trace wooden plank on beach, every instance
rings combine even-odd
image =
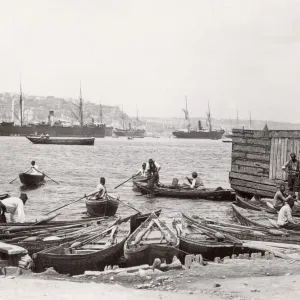
[[[261,196],[270,198],[274,197],[274,193],[276,192],[276,189],[274,189],[274,192],[267,191],[263,190],[261,190],[250,188],[243,186],[235,185],[231,185],[231,188],[235,190],[236,191],[238,191],[247,193],[252,194],[252,195],[257,194]]]
[[[268,178],[264,178],[264,177],[247,174],[245,174],[237,172],[230,172],[229,175],[230,180],[234,178],[237,179],[245,180],[251,182],[262,183],[260,184],[275,186],[280,184],[284,182],[281,180],[272,180]]]
[[[274,192],[274,189],[276,192],[276,185],[267,185],[259,183],[253,182],[248,181],[240,179],[231,179],[230,183],[232,184],[230,185],[236,185],[243,186],[257,190],[263,190],[269,192]]]
[[[251,146],[243,144],[239,144],[233,143],[232,146],[232,151],[236,151],[247,152],[256,153],[269,154],[270,152],[270,147],[268,146]]]
[[[28,252],[27,250],[21,247],[16,245],[8,244],[1,242],[0,243],[0,253],[3,253],[9,255],[23,254],[27,254]]]
[[[261,146],[270,146],[271,144],[271,139],[267,138],[252,138],[236,137],[232,137],[232,142],[235,143],[242,144],[246,144],[252,146],[256,146],[254,145]]]
[[[239,172],[248,174],[257,175],[264,177],[269,177],[269,171],[265,169],[261,168],[254,167],[242,166],[237,165],[233,163],[232,162],[231,171],[235,172]]]
[[[244,160],[236,159],[232,162],[235,164],[241,166],[243,166],[256,167],[265,169],[269,171],[269,163],[267,163],[256,161]]]
[[[270,159],[270,155],[268,154],[261,154],[245,152],[233,151],[232,154],[232,160],[239,159],[244,159],[249,160],[260,161],[265,162],[269,164]]]

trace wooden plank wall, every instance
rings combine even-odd
[[[300,148],[300,139],[290,138],[281,138],[275,137],[271,139],[271,144],[270,167],[270,171],[269,178],[272,179],[277,179],[286,180],[287,176],[285,172],[281,170],[284,163],[290,159],[290,153],[295,152],[296,155],[299,160],[300,158],[299,152]]]
[[[271,143],[271,139],[268,134],[268,132],[245,130],[234,130],[232,140],[232,158],[231,171],[229,176],[231,185],[232,188],[237,191],[252,194],[257,194],[266,197],[273,197],[274,193],[276,190],[276,182],[269,179],[270,167]]]

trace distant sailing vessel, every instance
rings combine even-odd
[[[135,129],[131,127],[131,123],[129,123],[129,128],[127,129],[125,129],[124,121],[124,117],[123,108],[122,110],[122,115],[123,125],[123,129],[115,128],[113,131],[116,137],[126,137],[143,138],[145,137],[146,131],[143,129]],[[138,117],[138,113],[137,116],[137,121],[139,121]]]
[[[12,122],[2,122],[0,125],[0,136],[20,135],[20,136],[48,134],[52,137],[80,137],[82,136],[104,138],[106,131],[106,126],[103,124],[98,125],[92,124],[88,125],[84,124],[83,99],[82,100],[81,85],[80,90],[79,105],[75,105],[79,110],[78,116],[72,111],[73,116],[77,119],[80,125],[78,126],[63,126],[60,121],[54,123],[54,111],[49,111],[48,119],[48,123],[38,124],[24,124],[24,99],[23,99],[21,83],[20,84],[20,99],[19,103],[20,107],[20,112],[18,117],[14,112],[13,103],[12,104]],[[14,115],[19,121],[21,125],[16,125],[14,122]]]
[[[172,132],[173,135],[178,138],[197,139],[208,139],[217,140],[221,139],[225,131],[223,129],[219,130],[213,130],[212,127],[210,111],[209,105],[208,108],[207,119],[208,129],[206,130],[202,128],[202,126],[201,121],[198,121],[198,130],[190,130],[190,121],[188,112],[187,107],[187,97],[186,99],[186,109],[183,109],[183,110],[185,114],[185,119],[189,121],[188,130],[189,131],[180,131],[180,130]]]

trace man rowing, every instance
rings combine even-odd
[[[100,178],[100,182],[97,186],[95,190],[87,195],[84,196],[89,197],[93,195],[95,199],[105,199],[107,193],[105,185],[105,178],[103,177]]]
[[[192,178],[190,178],[186,177],[187,181],[188,179],[189,184],[188,186],[193,189],[199,189],[197,188],[205,189],[204,185],[201,179],[196,172],[193,172],[192,174]]]
[[[291,195],[286,196],[285,191],[285,185],[283,184],[281,184],[279,188],[275,194],[273,202],[273,207],[278,211],[283,207],[289,198],[293,198],[292,197]]]
[[[142,166],[142,168],[138,170],[136,174],[133,176],[137,177],[136,176],[148,177],[148,173],[146,169],[146,163],[143,163]]]
[[[24,206],[28,199],[27,194],[23,193],[21,193],[20,197],[10,197],[0,201],[0,208],[2,212],[3,215],[4,213],[9,214],[11,223],[24,223],[25,221],[25,217]]]
[[[283,167],[282,168],[288,175],[288,185],[289,191],[294,192],[298,199],[299,181],[299,162],[296,158],[296,154],[294,152],[290,154],[291,159],[285,163]]]
[[[157,185],[159,181],[159,172],[161,168],[161,167],[157,162],[152,159],[149,159],[149,160],[146,167],[146,171],[151,177],[151,178],[148,183],[148,187],[153,189],[154,185]]]
[[[277,222],[278,226],[286,229],[295,230],[300,230],[300,224],[298,224],[293,220],[292,215],[292,209],[294,205],[294,200],[292,197],[288,199],[286,203],[280,210],[278,214],[278,218]]]
[[[43,173],[41,172],[40,172],[38,167],[35,162],[36,161],[31,161],[31,166],[27,171],[23,172],[26,173],[30,172],[30,174],[35,175],[39,175]]]

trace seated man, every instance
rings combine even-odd
[[[274,208],[278,211],[282,208],[289,198],[292,198],[292,196],[290,195],[286,197],[285,196],[285,185],[283,184],[281,184],[278,190],[275,194],[274,198],[273,203]]]
[[[149,175],[151,178],[148,183],[148,188],[154,188],[154,186],[157,186],[159,182],[159,172],[161,168],[161,167],[157,162],[152,159],[149,159],[148,163],[146,167],[146,170]]]
[[[200,189],[205,189],[204,185],[202,181],[196,172],[193,172],[192,174],[192,178],[190,178],[186,177],[187,181],[188,179],[189,184],[188,186],[193,189],[202,188]]]
[[[38,167],[35,162],[36,161],[32,161],[31,163],[31,167],[29,169],[24,172],[25,173],[31,172],[29,173],[31,174],[39,174],[39,175],[43,172],[40,172]]]
[[[143,167],[139,170],[138,171],[134,176],[136,177],[137,176],[148,177],[148,173],[146,169],[146,163],[143,163],[142,166]]]
[[[28,199],[27,195],[25,193],[21,193],[20,197],[11,197],[0,201],[0,207],[5,213],[10,215],[10,221],[13,223],[24,223],[25,221],[25,217],[24,206],[26,202]]]
[[[278,214],[278,218],[277,222],[278,226],[286,229],[295,230],[300,230],[300,224],[298,224],[293,220],[292,215],[292,209],[294,205],[294,200],[293,198],[289,198],[287,201],[287,202],[280,210]]]
[[[105,178],[103,177],[100,178],[100,182],[97,186],[95,190],[87,195],[84,196],[89,197],[93,195],[95,199],[105,199],[107,193],[105,185]]]

